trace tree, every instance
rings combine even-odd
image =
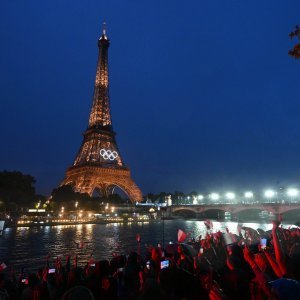
[[[300,44],[296,44],[293,49],[288,52],[289,54],[290,55],[297,59],[299,59],[300,57]],[[292,40],[295,37],[299,39],[300,41],[300,28],[297,24],[295,27],[295,30],[290,33],[289,35],[291,38]]]
[[[5,171],[0,172],[0,200],[3,205],[2,205],[5,209],[12,210],[16,210],[20,207],[24,207],[30,205],[36,201],[36,197],[34,183],[35,185],[36,181],[34,177],[30,175],[26,175],[18,171],[14,171],[12,172],[4,170]]]
[[[51,196],[51,203],[52,207],[56,207],[58,208],[62,206],[66,208],[64,209],[70,210],[74,210],[76,202],[80,203],[81,208],[82,207],[87,207],[87,202],[88,204],[91,199],[91,198],[88,194],[84,193],[80,193],[75,191],[72,185],[63,185],[53,190]]]
[[[52,196],[52,200],[56,202],[68,202],[75,201],[76,199],[77,194],[74,190],[72,185],[63,185],[53,190],[51,196]]]
[[[185,197],[185,194],[183,192],[179,191],[175,191],[174,196],[175,197],[172,197],[174,205],[175,204],[180,204]]]

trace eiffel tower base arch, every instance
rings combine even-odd
[[[101,191],[102,195],[107,196],[112,193],[113,187],[116,186],[123,190],[128,196],[132,203],[138,202],[142,201],[142,195],[141,191],[132,179],[130,174],[130,170],[125,168],[119,169],[96,167],[98,166],[74,166],[67,170],[65,178],[61,184],[61,185],[72,185],[77,192],[89,194],[91,196],[96,188]]]

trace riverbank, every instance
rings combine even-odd
[[[18,220],[14,222],[5,222],[4,228],[27,227],[55,226],[62,225],[73,225],[96,224],[106,224],[117,223],[124,224],[141,223],[145,223],[165,221],[174,221],[178,220],[187,221],[204,221],[207,219],[188,218],[184,218],[176,216],[171,217],[167,217],[153,218],[144,214],[143,216],[133,218],[111,217],[95,219],[81,219],[75,220],[63,219],[41,220]],[[211,219],[212,222],[220,222],[224,223],[228,222],[247,223],[257,223],[266,224],[271,223],[272,220],[268,219],[250,219],[246,220],[236,219],[233,220],[229,219]],[[286,220],[283,223],[291,224],[295,226],[300,226],[300,222],[297,220]]]

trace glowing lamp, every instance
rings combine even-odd
[[[233,200],[235,198],[235,194],[231,192],[227,192],[225,196],[226,196],[227,199]]]
[[[265,197],[267,198],[271,198],[275,196],[275,191],[271,190],[266,190],[264,194]]]
[[[253,198],[253,193],[249,191],[248,191],[244,193],[245,198],[249,198],[247,199],[252,198]]]
[[[299,191],[297,189],[291,188],[287,190],[287,195],[291,197],[294,197],[298,195]]]
[[[220,198],[219,194],[215,193],[212,193],[211,195],[211,199],[214,200],[218,200]]]

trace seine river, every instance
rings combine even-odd
[[[0,240],[0,265],[3,261],[9,267],[14,267],[17,273],[23,267],[29,271],[45,266],[46,257],[49,255],[52,264],[57,257],[61,257],[63,262],[68,254],[74,257],[77,255],[79,264],[84,264],[93,256],[95,260],[107,259],[111,259],[114,254],[124,254],[137,249],[136,235],[140,233],[141,239],[141,253],[145,253],[147,245],[157,245],[157,243],[165,244],[177,241],[177,230],[181,229],[191,234],[191,236],[197,238],[206,234],[206,228],[203,221],[173,220],[159,221],[144,223],[120,224],[105,224],[63,225],[53,226],[6,228]],[[224,231],[227,226],[231,232],[236,233],[237,227],[237,222],[213,222],[213,231],[219,230]],[[272,225],[267,223],[263,224],[255,223],[243,223],[243,225],[256,229],[270,230]],[[81,243],[83,247],[77,245]]]

